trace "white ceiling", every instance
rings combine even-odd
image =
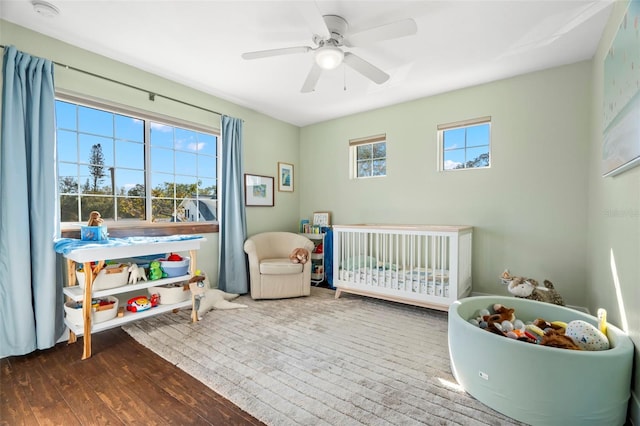
[[[50,0],[61,11],[57,17],[48,18],[35,13],[30,0],[1,0],[0,18],[77,46],[167,78],[295,125],[303,126],[363,111],[591,58],[595,51],[614,0],[586,1],[582,0],[424,1],[323,1],[256,1]],[[313,46],[311,29],[304,17],[309,13],[340,15],[349,22],[350,33],[407,18],[414,18],[418,28],[417,35],[379,42],[367,47],[347,48],[391,75],[386,83],[377,85],[344,65],[323,73],[313,93],[301,93],[300,89],[313,62],[313,52],[251,60],[241,59],[242,52],[294,46]]]

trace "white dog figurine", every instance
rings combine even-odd
[[[141,280],[147,281],[147,278],[145,270],[143,267],[140,267],[136,264],[131,264],[128,269],[129,273],[129,277],[128,282],[130,284],[134,284]]]
[[[205,278],[199,282],[192,282],[189,284],[192,293],[192,297],[198,300],[197,311],[197,318],[192,317],[192,321],[196,322],[204,316],[204,314],[213,309],[223,310],[243,308],[247,308],[247,305],[230,302],[240,296],[236,294],[227,293],[221,290],[209,288],[209,280]]]

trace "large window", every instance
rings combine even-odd
[[[209,222],[217,220],[217,165],[218,137],[212,132],[186,124],[168,123],[162,120],[99,107],[86,105],[59,99],[56,104],[59,186],[62,222],[85,222],[91,211],[98,210],[105,220],[120,222]]]
[[[351,173],[352,178],[361,178],[386,176],[387,153],[386,150],[386,134],[350,140]]]
[[[441,156],[440,154],[439,166],[440,170],[458,170],[463,169],[486,168],[490,166],[490,129],[491,117],[482,117],[482,118],[441,125],[438,126],[438,136]]]

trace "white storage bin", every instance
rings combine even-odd
[[[116,317],[118,309],[119,301],[116,297],[111,296],[102,297],[92,300],[97,301],[101,300],[111,302],[110,304],[105,306],[91,309],[91,319],[92,323],[98,323],[106,321]],[[84,326],[83,315],[82,302],[71,301],[65,303],[64,308],[67,320],[72,324],[79,327]]]
[[[108,265],[99,272],[93,283],[92,289],[95,291],[109,289],[119,287],[128,284],[128,265],[124,264],[120,264],[118,265]],[[76,275],[79,286],[84,289],[85,277],[84,271],[80,271],[76,270]]]
[[[156,294],[160,294],[160,304],[162,305],[179,303],[188,300],[191,294],[190,290],[188,288],[188,285],[186,291],[182,283],[174,283],[161,286],[151,287],[148,288],[149,295]]]

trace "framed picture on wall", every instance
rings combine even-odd
[[[294,192],[294,166],[291,164],[280,162],[278,162],[278,190],[286,192]]]
[[[245,174],[245,206],[274,206],[274,179],[273,177]]]

